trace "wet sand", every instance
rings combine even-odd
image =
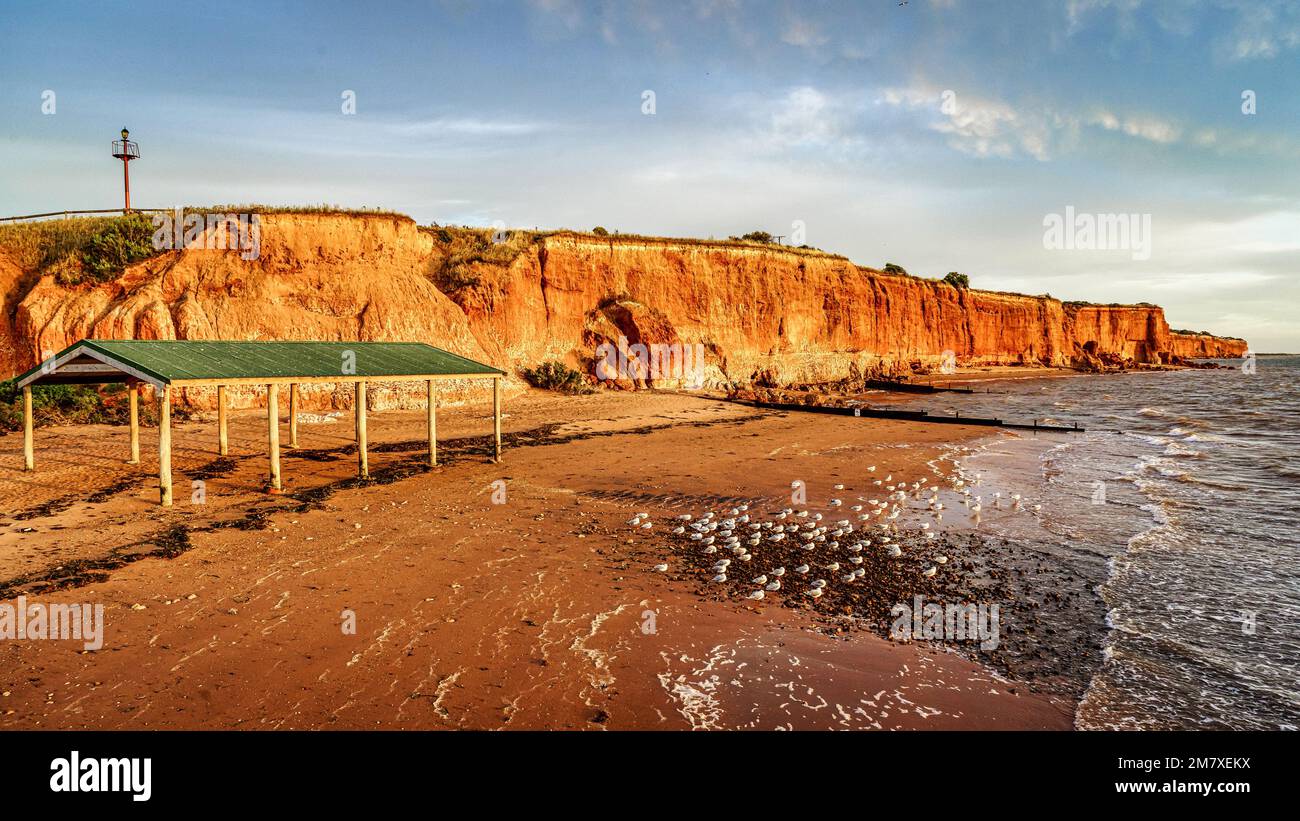
[[[107,619],[104,648],[92,652],[71,641],[0,641],[0,726],[34,728],[792,728],[1070,728],[1073,700],[1003,679],[990,668],[933,643],[897,644],[865,629],[846,629],[815,609],[715,595],[683,565],[663,524],[644,532],[625,523],[638,510],[665,524],[676,514],[747,503],[767,511],[788,506],[791,480],[806,481],[811,507],[830,497],[832,484],[861,478],[866,463],[904,476],[922,476],[948,443],[988,435],[982,429],[875,420],[836,425],[815,414],[782,414],[678,395],[609,393],[573,398],[534,393],[506,402],[504,463],[488,460],[489,406],[446,407],[440,415],[441,465],[425,468],[422,413],[371,413],[371,483],[357,483],[350,417],[301,425],[300,450],[283,452],[285,495],[265,494],[265,416],[254,412],[233,417],[229,460],[215,458],[215,423],[199,420],[175,424],[176,508],[157,506],[155,431],[145,429],[140,466],[125,466],[126,430],[101,426],[37,429],[37,472],[21,473],[21,437],[0,436],[0,596],[43,602],[103,602]],[[204,504],[189,504],[194,478],[203,480]],[[348,612],[355,616],[355,635],[342,629]]]

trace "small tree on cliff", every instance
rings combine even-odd
[[[592,229],[592,233],[597,236],[608,236],[609,234],[608,230],[601,226],[597,226]]]
[[[883,270],[887,273],[907,276],[907,271],[901,266],[891,262],[885,264],[884,269]]]
[[[953,271],[947,274],[943,281],[959,289],[968,289],[970,284],[968,275]]]

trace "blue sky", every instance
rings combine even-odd
[[[877,267],[891,260],[922,276],[966,271],[975,286],[1098,301],[1160,303],[1174,326],[1247,336],[1256,351],[1300,350],[1300,2],[1158,0],[791,2],[575,2],[518,2],[180,4],[44,3],[0,5],[0,215],[120,204],[120,168],[108,155],[108,143],[125,124],[144,154],[132,168],[133,203],[143,207],[231,202],[324,203],[390,207],[427,222],[589,228],[707,237],[761,229],[788,236],[801,222],[808,243]],[[1150,258],[1127,249],[1063,250],[1044,248],[1044,219],[1069,207],[1080,213],[1151,215]],[[341,94],[356,94],[356,114],[343,114]],[[55,113],[42,113],[44,91],[55,92]],[[1246,90],[1254,92],[1255,114],[1242,113]],[[654,91],[655,113],[642,113],[646,90]]]

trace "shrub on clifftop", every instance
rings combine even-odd
[[[89,282],[104,282],[119,276],[127,266],[159,254],[152,244],[154,230],[150,217],[144,214],[135,213],[118,217],[86,217],[23,223],[0,226],[0,246],[10,253],[20,266],[39,275],[52,275],[59,284],[69,286]]]
[[[110,280],[121,274],[128,265],[146,259],[159,253],[153,244],[154,229],[150,217],[140,214],[131,214],[120,219],[112,221],[102,230],[92,235],[80,255],[84,276],[92,281],[101,282]],[[74,281],[63,284],[78,284]]]

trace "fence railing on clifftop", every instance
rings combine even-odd
[[[55,218],[68,218],[73,216],[88,215],[170,212],[172,208],[132,208],[128,209],[100,209],[68,210],[26,215],[4,217],[0,217],[0,223]]]

